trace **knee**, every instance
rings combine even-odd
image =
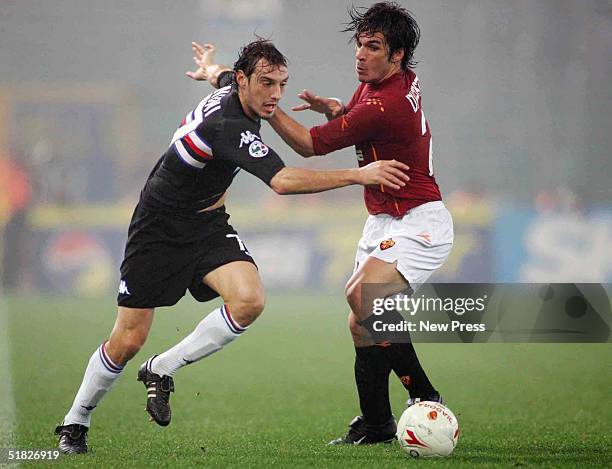
[[[353,337],[358,336],[361,334],[362,327],[359,323],[359,321],[357,317],[351,312],[350,312],[348,316],[348,324],[349,330],[351,334]]]
[[[124,365],[138,353],[146,341],[146,336],[136,331],[127,331],[119,335],[113,335],[109,340],[107,347],[107,351],[113,361],[119,365]]]
[[[128,337],[124,338],[123,347],[124,352],[130,359],[138,353],[144,344],[146,339],[138,334],[130,334]]]
[[[362,347],[374,345],[374,341],[368,331],[361,325],[357,316],[351,312],[348,317],[348,324],[351,335],[355,346]]]
[[[231,300],[226,302],[227,305],[233,318],[240,326],[247,326],[254,322],[259,317],[263,311],[265,306],[265,295],[262,289],[243,289],[238,292]]]

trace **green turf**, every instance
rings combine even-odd
[[[612,350],[609,345],[418,344],[421,361],[459,419],[462,433],[457,447],[451,458],[415,461],[405,457],[398,444],[368,447],[328,447],[325,442],[345,431],[345,425],[358,411],[352,375],[353,352],[346,328],[346,307],[341,296],[270,296],[265,314],[243,337],[218,354],[177,372],[172,424],[165,429],[148,422],[144,409],[145,394],[143,386],[135,381],[137,367],[148,355],[165,350],[185,335],[214,304],[199,305],[185,298],[177,307],[159,310],[148,343],[133,362],[129,363],[122,378],[94,414],[90,437],[91,454],[63,459],[61,466],[138,467],[354,467],[459,466],[494,466],[599,467],[612,465],[612,408],[610,402]],[[115,318],[113,299],[91,301],[50,298],[12,299],[8,301],[10,343],[17,419],[17,445],[22,448],[51,448],[57,443],[52,431],[70,405],[90,354],[107,335]],[[400,416],[406,396],[400,384],[393,377],[391,391],[395,415]]]

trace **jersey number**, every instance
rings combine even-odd
[[[429,148],[429,160],[428,164],[429,170],[429,176],[433,176],[434,172],[433,167],[433,162],[432,143],[432,138],[430,135]]]
[[[432,142],[432,138],[430,135],[429,145],[428,158],[429,176],[433,176],[433,163]],[[425,135],[427,128],[426,119],[423,111],[421,107],[421,119],[422,131],[422,135]]]
[[[227,233],[226,238],[235,238],[238,243],[240,250],[244,252],[246,254],[250,256],[252,255],[247,251],[245,244],[242,241],[237,234],[228,234]]]

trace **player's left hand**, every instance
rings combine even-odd
[[[217,85],[211,82],[211,78],[216,77],[218,70],[222,68],[222,66],[214,63],[214,55],[216,50],[215,45],[207,43],[202,45],[196,42],[192,42],[192,48],[194,55],[193,59],[198,68],[194,71],[187,71],[186,75],[191,78],[198,81],[210,81],[213,86]]]

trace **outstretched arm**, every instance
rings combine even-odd
[[[198,68],[194,71],[187,71],[185,75],[197,81],[208,81],[213,87],[218,88],[218,79],[223,72],[230,71],[232,70],[227,66],[214,63],[214,56],[216,49],[214,45],[210,44],[204,44],[202,45],[196,42],[192,42],[192,48],[194,55],[193,59]]]
[[[395,160],[381,160],[359,168],[325,171],[320,171],[297,168],[286,167],[277,172],[270,181],[270,187],[280,195],[314,193],[321,192],[356,184],[363,185],[382,185],[392,189],[397,190],[404,186],[410,180],[406,173],[409,167],[402,163]]]
[[[278,107],[273,117],[268,120],[270,124],[273,128],[290,147],[299,154],[304,157],[309,157],[315,154],[312,138],[308,129],[303,126],[296,121]],[[325,114],[329,121],[345,113],[345,107],[339,99],[335,98],[326,98],[318,96],[308,90],[304,90],[297,96],[307,102],[303,104],[292,108],[293,111],[300,111],[308,109],[320,113]]]
[[[263,143],[256,124],[250,120],[239,119],[235,120],[226,120],[218,132],[218,137],[215,146],[215,159],[228,161],[256,176],[279,194],[317,193],[354,184],[366,185],[380,185],[396,191],[407,184],[409,180],[407,173],[409,166],[395,160],[380,160],[359,168],[328,171],[321,171],[298,168],[288,168],[274,150]]]
[[[299,154],[304,157],[309,157],[315,155],[313,143],[309,130],[296,121],[288,115],[279,107],[278,107],[272,117],[268,121],[273,128],[290,147]]]
[[[305,89],[301,93],[297,94],[299,98],[305,101],[305,103],[292,108],[293,111],[311,110],[325,115],[329,121],[345,113],[345,108],[342,102],[337,98],[319,96],[310,91]]]

